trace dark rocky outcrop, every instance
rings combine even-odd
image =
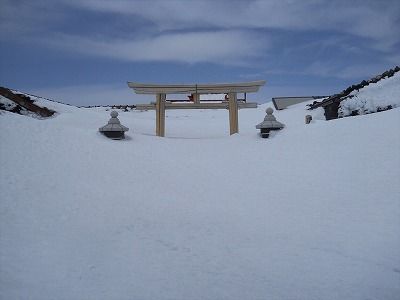
[[[8,111],[20,114],[25,110],[33,113],[41,117],[50,117],[56,112],[45,107],[41,107],[35,104],[33,100],[29,96],[13,92],[13,91],[9,89],[4,87],[0,87],[0,95],[6,98],[15,103],[15,106]],[[0,108],[1,109],[6,111],[6,107],[1,103]]]

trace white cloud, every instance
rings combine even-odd
[[[180,33],[166,34],[139,40],[119,40],[110,38],[106,39],[101,39],[89,38],[67,35],[59,35],[42,38],[42,42],[54,47],[66,50],[70,50],[130,61],[171,61],[188,63],[209,62],[230,64],[237,65],[255,57],[265,50],[268,43],[252,33],[241,31],[226,31],[206,32]]]
[[[322,1],[314,0],[294,1],[286,0],[268,1],[264,0],[244,1],[190,1],[170,0],[140,1],[116,0],[112,1],[104,0],[67,0],[69,4],[92,10],[140,16],[154,23],[160,30],[171,29],[187,29],[205,26],[215,26],[221,28],[272,28],[292,30],[331,30],[348,33],[385,43],[388,50],[395,42],[400,40],[397,27],[399,22],[400,6],[397,1]]]
[[[306,0],[302,1],[282,0],[225,1],[141,0],[52,0],[20,1],[2,0],[0,23],[1,29],[0,38],[7,39],[13,38],[19,42],[43,43],[73,52],[103,56],[128,61],[170,61],[191,63],[208,62],[227,64],[247,63],[255,57],[265,54],[265,50],[276,42],[276,36],[267,37],[268,33],[256,34],[257,29],[278,29],[293,32],[317,32],[328,37],[332,32],[336,32],[337,47],[343,47],[340,38],[349,40],[349,34],[365,38],[359,48],[344,49],[363,52],[367,49],[375,49],[388,56],[393,56],[400,41],[398,30],[399,25],[400,5],[398,1],[340,1]],[[74,12],[67,7],[86,11],[103,12],[106,24],[113,17],[122,17],[126,23],[128,18],[144,20],[147,26],[139,25],[132,40],[132,32],[120,25],[117,34],[111,35],[115,23],[111,22],[109,30],[98,31],[95,38],[92,31],[81,32],[79,36],[68,33],[68,16]],[[285,40],[282,50],[290,53],[309,43],[302,41],[293,42]],[[320,37],[316,43],[315,52],[323,46]]]

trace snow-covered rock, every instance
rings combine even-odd
[[[319,102],[315,101],[307,106],[312,110],[323,107],[325,118],[328,120],[344,117],[371,113],[383,111],[399,106],[400,102],[400,67],[396,65],[396,67],[385,72],[368,80],[363,80],[361,83],[350,86],[341,92],[333,95]]]
[[[0,87],[0,111],[7,111],[40,119],[50,117],[55,114],[55,110],[49,110],[47,107],[39,105],[36,103],[39,98],[30,96],[19,92],[8,89],[9,88]],[[47,103],[52,101],[46,100]]]
[[[400,72],[398,72],[391,77],[383,79],[373,84],[366,86],[360,90],[353,91],[349,96],[340,103],[338,113],[339,117],[349,116],[353,114],[366,114],[381,111],[400,106]]]

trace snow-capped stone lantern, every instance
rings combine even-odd
[[[273,109],[270,107],[266,109],[266,111],[267,115],[265,116],[264,121],[257,125],[256,126],[257,129],[260,129],[260,133],[262,138],[268,138],[269,136],[269,132],[272,130],[278,130],[283,129],[285,125],[277,121],[274,115],[273,114]]]
[[[117,117],[119,112],[113,111],[110,113],[111,117],[107,124],[98,130],[106,136],[112,139],[123,139],[125,138],[124,133],[130,129],[122,125]]]

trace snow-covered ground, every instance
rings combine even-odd
[[[7,112],[0,113],[0,194],[0,299],[7,299],[219,299],[400,299],[400,108],[379,113],[329,121],[315,120],[309,125],[304,125],[305,103],[274,113],[278,120],[286,124],[286,128],[267,139],[260,139],[254,126],[264,118],[267,105],[239,111],[240,133],[229,137],[228,114],[226,110],[167,111],[166,138],[154,137],[155,112],[120,112],[121,123],[129,128],[126,141],[109,140],[96,131],[110,119],[104,108],[85,109],[45,103],[60,113],[44,121]]]

